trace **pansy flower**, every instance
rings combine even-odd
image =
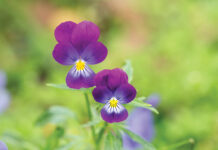
[[[135,98],[136,94],[136,90],[133,86],[128,83],[128,77],[126,73],[123,70],[119,69],[115,69],[111,70],[104,70],[95,75],[95,79],[94,79],[96,87],[93,91],[92,93],[95,100],[100,103],[104,103],[106,105],[102,108],[101,113],[103,120],[110,123],[116,122],[120,122],[124,120],[128,117],[128,113],[126,109],[122,104],[126,104],[130,102]]]
[[[0,142],[0,150],[8,150],[8,149],[5,143],[1,141]]]
[[[58,43],[55,47],[53,52],[53,56],[55,60],[59,63],[63,65],[74,65],[68,73],[66,79],[66,83],[68,87],[77,89],[84,88],[88,88],[94,86],[94,78],[95,74],[91,68],[87,65],[92,65],[97,64],[101,62],[106,58],[107,54],[107,49],[102,43],[98,41],[100,35],[100,31],[97,25],[93,23],[88,21],[84,21],[77,24],[68,20],[67,22],[61,23],[55,30],[55,37]]]
[[[4,112],[8,107],[10,103],[10,95],[6,88],[7,77],[6,76],[5,72],[1,71],[0,72],[0,114]]]
[[[141,137],[145,140],[151,142],[154,137],[155,132],[154,127],[154,118],[152,112],[149,110],[141,107],[137,107],[131,112],[126,122],[126,124],[129,130],[130,130]],[[126,134],[124,134],[123,137],[123,146],[125,150],[135,150],[140,148],[141,146],[140,144],[136,142],[130,137]],[[160,98],[158,94],[153,94],[149,96],[147,101],[146,102],[154,107],[155,107],[158,105]]]

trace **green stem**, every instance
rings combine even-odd
[[[104,125],[99,132],[98,138],[96,140],[97,148],[95,149],[99,150],[99,149],[101,145],[102,136],[103,136],[105,131],[108,124],[109,123],[105,122]]]
[[[92,116],[91,107],[88,96],[87,92],[84,92],[84,94],[86,102],[88,113],[89,120],[92,121]],[[96,145],[96,139],[95,130],[94,126],[91,126],[91,130],[93,138],[93,139]]]
[[[166,148],[167,150],[171,150],[172,149],[173,150],[178,148],[187,144],[191,144],[191,150],[193,149],[194,143],[194,139],[190,138],[189,140],[186,140],[172,145]]]

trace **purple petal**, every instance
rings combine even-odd
[[[79,52],[81,54],[83,51],[90,43],[95,42],[97,41],[100,35],[100,31],[98,27],[98,26],[91,22],[87,21],[80,22],[82,23],[77,24],[73,31],[71,39],[71,41],[73,45]]]
[[[9,106],[10,102],[10,94],[5,90],[1,89],[0,92],[0,114],[4,112]]]
[[[123,84],[117,88],[114,94],[114,96],[118,99],[120,103],[125,104],[131,102],[136,96],[136,90],[132,85],[128,84]]]
[[[109,106],[111,105],[108,103],[102,108],[101,113],[101,115],[104,121],[109,122],[107,123],[119,122],[123,121],[128,117],[128,113],[126,109],[127,108],[125,108],[120,104],[116,107],[114,108]]]
[[[84,70],[82,71],[77,71],[76,66],[73,67],[68,73],[66,79],[67,86],[74,89],[87,88],[94,86],[94,78],[95,74],[92,69],[91,69],[86,65]]]
[[[148,102],[146,103],[150,104],[154,107],[158,107],[157,106],[160,100],[160,98],[159,94],[152,94],[146,99],[148,100],[144,102]]]
[[[71,65],[75,63],[75,61],[77,61],[79,57],[78,53],[77,53],[76,49],[69,44],[64,44],[66,45],[61,44],[57,44],[54,49],[53,54],[54,59],[59,63],[63,65]]]
[[[7,78],[5,72],[0,70],[0,89],[3,88],[5,88],[7,80]]]
[[[148,110],[144,108],[135,108],[130,114],[127,120],[127,125],[129,129],[130,130],[144,139],[150,142],[153,139],[154,135],[154,124],[153,117],[152,113]],[[124,149],[131,150],[136,149],[140,147],[140,144],[139,144],[131,139],[128,135],[125,134],[123,137],[123,141]]]
[[[96,87],[93,91],[92,93],[95,100],[100,103],[105,103],[109,100],[110,100],[112,96],[113,96],[111,91],[106,87]]]
[[[122,70],[118,68],[111,70],[103,70],[98,73],[95,78],[95,82],[96,86],[107,86],[110,90],[114,91],[117,88],[122,84],[128,83],[128,77],[126,73]]]
[[[1,141],[0,142],[0,150],[8,150],[8,149],[5,143]]]
[[[76,23],[69,21],[68,21],[61,23],[55,30],[55,37],[58,42],[64,44],[69,43],[71,42],[71,38],[72,34],[73,31],[76,26]]]
[[[81,56],[81,58],[87,62],[87,64],[97,64],[101,62],[106,58],[107,54],[107,48],[100,42],[93,42],[87,46],[83,52]]]

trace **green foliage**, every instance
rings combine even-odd
[[[156,150],[154,146],[150,143],[139,136],[133,132],[129,130],[126,128],[124,127],[126,126],[119,125],[115,126],[119,128],[117,129],[119,129],[130,136],[132,139],[142,145],[143,149],[150,150]]]
[[[44,149],[42,150],[53,150],[58,147],[59,143],[59,140],[63,137],[64,133],[64,129],[61,127],[56,127],[56,128],[53,133],[49,136],[46,142],[46,145]]]
[[[132,80],[133,78],[133,68],[130,60],[126,60],[124,67],[123,65],[123,70],[127,73],[128,77],[129,84]]]
[[[104,150],[123,150],[122,143],[122,137],[120,132],[119,131],[113,134],[111,133],[113,132],[108,132],[106,137],[105,140],[104,146]]]
[[[38,119],[36,120],[35,124],[38,126],[43,126],[49,123],[51,123],[57,125],[64,125],[67,121],[69,119],[75,119],[76,117],[74,113],[69,109],[65,107],[59,106],[53,106],[40,115]]]
[[[153,106],[143,101],[147,98],[143,97],[137,97],[139,98],[135,98],[135,100],[134,100],[130,103],[129,104],[135,107],[142,107],[148,109],[157,114],[159,114],[158,110],[156,108],[152,107]]]

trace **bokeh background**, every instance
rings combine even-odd
[[[159,148],[191,138],[195,140],[194,149],[199,150],[218,150],[218,48],[218,0],[212,0],[118,0],[0,0],[0,69],[6,71],[8,80],[7,87],[11,95],[11,102],[8,110],[0,115],[0,137],[4,138],[12,136],[14,140],[6,140],[10,149],[23,149],[18,146],[24,141],[30,141],[39,145],[44,142],[47,130],[34,126],[34,122],[42,112],[51,106],[56,105],[66,106],[76,112],[80,123],[86,122],[88,118],[83,95],[79,92],[74,92],[67,90],[61,90],[46,86],[46,83],[63,83],[70,66],[62,66],[52,59],[52,52],[55,45],[54,30],[57,25],[64,21],[70,20],[78,23],[84,20],[89,20],[97,24],[101,30],[100,40],[107,46],[109,54],[104,62],[91,67],[97,72],[105,68],[110,69],[123,66],[125,60],[130,59],[134,68],[133,85],[138,89],[138,96],[147,96],[153,93],[158,93],[161,97],[161,102],[158,108],[160,114],[155,116],[156,137],[153,142],[155,146]],[[86,135],[79,125],[74,124],[69,129],[76,135]],[[189,149],[182,146],[180,149]]]

